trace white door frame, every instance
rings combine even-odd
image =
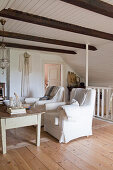
[[[42,60],[42,65],[43,65],[42,69],[43,83],[43,92],[45,92],[45,64],[60,64],[61,66],[61,86],[63,86],[63,72],[65,63],[57,61],[46,60]]]

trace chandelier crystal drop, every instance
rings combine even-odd
[[[2,69],[2,73],[4,74],[4,70],[9,66],[9,61],[6,47],[4,41],[4,26],[6,22],[6,20],[2,19],[1,18],[0,22],[2,26],[3,36],[2,37],[2,41],[0,47],[0,68]]]

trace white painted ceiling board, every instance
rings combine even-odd
[[[7,4],[4,8],[8,9],[9,7],[10,9],[11,5],[17,0],[8,0]]]
[[[100,0],[102,1],[110,4],[113,5],[113,0]]]
[[[0,10],[4,9],[4,8],[8,9],[7,8],[11,7],[11,6],[14,2],[16,0],[0,0]]]
[[[8,0],[1,0],[0,3],[0,10],[1,10],[6,7],[6,6],[8,2]]]

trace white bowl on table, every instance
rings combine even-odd
[[[3,100],[3,103],[7,106],[11,105],[10,104],[10,100]]]

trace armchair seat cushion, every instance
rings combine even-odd
[[[25,98],[25,102],[28,104],[33,104],[38,101],[39,101],[39,98]]]
[[[46,100],[50,100],[52,98],[49,96],[43,96],[45,97],[41,97],[39,100],[39,101]]]

